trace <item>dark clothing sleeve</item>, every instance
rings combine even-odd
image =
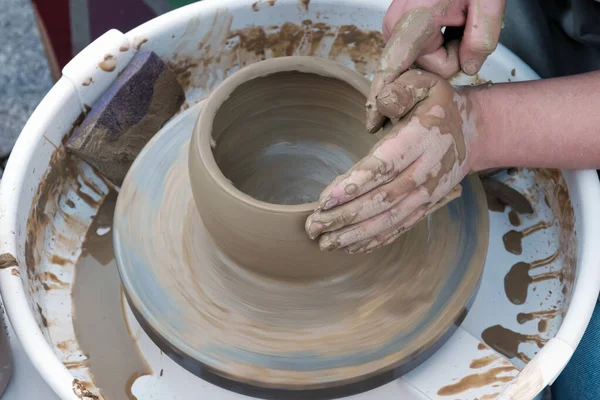
[[[543,78],[576,74],[600,69],[600,2],[593,0],[506,0],[505,26],[500,37],[500,42],[506,46],[526,62]]]

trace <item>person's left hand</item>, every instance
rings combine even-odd
[[[380,92],[377,98],[377,109],[384,115],[393,120],[401,119],[392,128],[391,132],[374,147],[370,154],[325,189],[320,198],[319,207],[306,221],[306,231],[313,240],[320,236],[319,243],[322,250],[332,250],[343,248],[350,253],[369,251],[392,242],[427,215],[461,194],[460,181],[470,172],[477,153],[474,149],[477,139],[476,116],[470,99],[466,91],[456,90],[444,79],[431,73],[413,69],[406,72]]]

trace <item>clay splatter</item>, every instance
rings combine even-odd
[[[517,227],[521,225],[521,221],[520,217],[516,211],[515,210],[511,210],[508,215],[510,223],[514,226]]]
[[[540,349],[548,341],[538,335],[528,335],[515,332],[499,325],[495,325],[484,330],[482,334],[482,338],[486,344],[501,354],[510,359],[513,358],[517,358],[526,363],[530,361],[530,357],[518,350],[520,343],[535,343]]]
[[[529,214],[533,213],[533,207],[527,198],[516,190],[504,183],[491,178],[483,178],[481,181],[489,203],[491,198],[495,209],[491,211],[504,211],[504,206],[508,205],[509,206],[518,213],[523,214]]]
[[[506,250],[511,253],[517,255],[521,255],[523,250],[522,249],[522,240],[523,238],[541,230],[551,227],[554,224],[551,222],[540,221],[534,225],[525,229],[521,231],[512,230],[503,235],[503,242]]]
[[[77,379],[74,379],[72,385],[73,391],[74,393],[79,399],[84,400],[99,400],[99,397],[90,391],[82,382]]]
[[[514,304],[520,305],[525,303],[527,297],[530,284],[550,279],[562,279],[562,271],[553,271],[533,276],[529,274],[530,271],[548,265],[556,260],[559,255],[558,251],[546,258],[529,263],[523,262],[519,262],[513,265],[505,277],[504,282],[505,293],[508,299]]]
[[[489,365],[500,359],[500,356],[496,354],[493,354],[480,358],[472,360],[470,367],[472,369],[479,369]]]
[[[136,37],[133,42],[133,47],[137,50],[139,50],[148,40],[147,38],[143,37]]]
[[[111,72],[115,70],[117,62],[115,57],[111,54],[107,54],[104,58],[104,60],[99,63],[98,64],[99,68],[106,72]]]
[[[461,379],[461,380],[454,384],[443,387],[436,392],[440,396],[453,396],[471,389],[479,388],[497,383],[505,383],[511,381],[517,370],[517,368],[513,366],[502,366],[493,368],[483,373],[469,375]]]
[[[278,26],[265,27],[251,26],[238,30],[231,29],[233,19],[231,15],[225,12],[218,12],[210,27],[198,42],[195,38],[201,35],[201,25],[196,21],[191,21],[179,42],[169,63],[185,91],[194,88],[209,91],[215,87],[219,81],[239,68],[264,59],[295,55],[312,56],[333,59],[345,64],[351,61],[358,72],[367,75],[376,71],[384,44],[382,34],[378,31],[363,31],[352,25],[333,27],[323,23],[306,20],[299,24],[288,22]]]
[[[529,321],[537,319],[553,318],[560,314],[558,310],[547,310],[545,311],[541,311],[526,313],[519,313],[517,316],[517,320],[519,324],[523,324]]]
[[[306,11],[309,11],[309,8],[310,0],[300,0],[300,2]]]
[[[120,52],[124,52],[128,51],[130,47],[129,48],[129,44],[125,44],[121,46],[120,46],[119,50]]]
[[[568,187],[561,171],[557,170],[542,169],[535,171],[535,178],[545,194],[545,198],[554,215],[558,217],[558,224],[560,228],[559,239],[559,247],[563,264],[562,270],[563,286],[562,291],[565,298],[570,293],[575,281],[577,266],[577,235],[575,231],[575,215],[569,195]]]
[[[45,272],[41,274],[40,279],[45,290],[49,290],[67,288],[69,287],[69,284],[60,280],[54,273],[49,272]]]
[[[43,326],[47,328],[49,325],[49,324],[43,312],[43,310],[39,303],[38,302],[37,307],[38,313],[41,319]]]
[[[262,4],[266,4],[269,6],[274,6],[276,2],[276,0],[259,0],[252,4],[252,10],[256,12],[260,11]]]
[[[92,77],[88,77],[83,83],[82,81],[82,86],[89,86],[92,82],[93,84],[93,79]]]
[[[525,313],[519,313],[517,316],[517,320],[519,324],[523,324],[527,322],[535,319],[539,319],[537,329],[538,327],[538,332],[542,333],[548,331],[549,320],[553,319],[561,314],[560,310],[555,309],[553,310],[539,311],[535,312]]]
[[[506,208],[506,204],[502,203],[497,197],[492,196],[487,193],[486,192],[486,197],[488,208],[490,211],[495,212],[504,212]]]
[[[18,263],[16,259],[12,254],[8,253],[5,253],[0,255],[0,269],[4,269],[10,267],[18,266]]]

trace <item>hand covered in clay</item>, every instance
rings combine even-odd
[[[313,240],[319,237],[319,244],[322,250],[334,250],[343,247],[348,253],[367,252],[392,242],[426,216],[461,194],[460,182],[471,170],[475,145],[478,134],[472,104],[466,93],[455,89],[444,79],[431,73],[413,69],[406,72],[382,90],[378,97],[377,106],[381,113],[393,120],[401,119],[392,128],[391,132],[372,149],[371,153],[327,187],[321,195],[318,210],[307,219],[306,231]]]
[[[496,48],[502,27],[505,4],[505,0],[394,0],[384,18],[383,31],[387,44],[382,56],[379,70],[375,73],[371,92],[367,104],[367,129],[371,132],[376,132],[382,125],[385,119],[376,106],[376,97],[382,89],[415,64],[424,69],[446,78],[450,77],[462,69],[466,74],[476,75],[485,60]],[[441,27],[446,27],[445,34],[441,33]]]

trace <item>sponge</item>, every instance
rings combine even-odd
[[[121,74],[93,106],[81,124],[73,132],[66,142],[66,148],[94,167],[101,174],[117,186],[121,185],[131,165],[143,147],[179,109],[185,99],[185,95],[172,70],[152,51],[137,53]]]

